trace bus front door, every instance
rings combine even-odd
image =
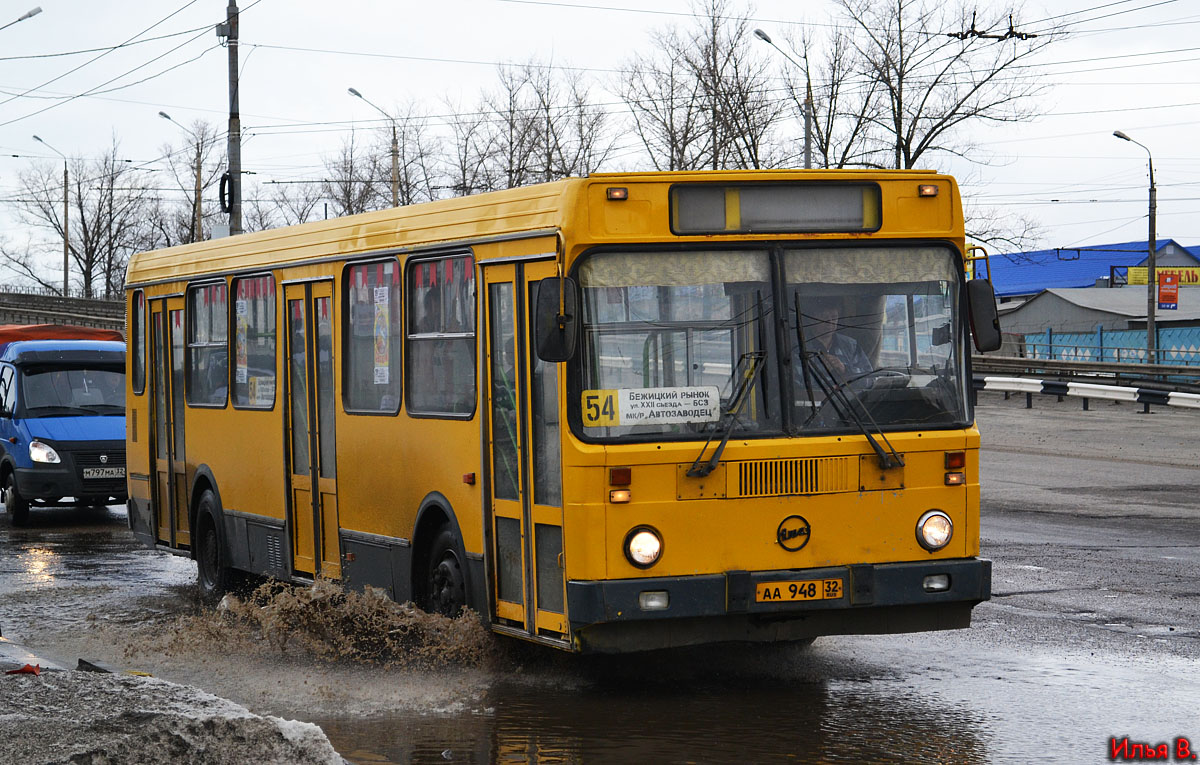
[[[531,306],[536,305],[537,281],[556,273],[553,260],[486,266],[484,270],[485,295],[489,481],[490,491],[487,522],[489,565],[492,583],[493,623],[528,636],[557,640],[566,639],[562,490],[559,433],[559,385],[557,364],[541,362],[533,351]]]
[[[289,285],[285,287],[287,327],[287,387],[290,497],[288,518],[294,570],[301,573],[341,578],[336,476],[335,401],[335,358],[333,289],[330,281]]]
[[[153,400],[151,433],[154,469],[152,495],[157,541],[172,547],[190,544],[184,429],[184,352],[183,299],[179,297],[151,301],[151,324],[153,361],[150,380]]]

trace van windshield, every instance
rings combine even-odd
[[[38,366],[23,369],[18,389],[19,405],[26,417],[47,417],[93,415],[123,415],[125,403],[124,373],[120,369],[76,367],[67,368]]]

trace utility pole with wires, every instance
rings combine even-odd
[[[226,21],[216,27],[217,36],[225,38],[228,52],[229,104],[229,120],[227,150],[228,156],[228,170],[222,184],[222,194],[223,210],[229,213],[229,234],[234,235],[242,233],[241,155],[241,136],[239,98],[238,65],[239,13],[236,0],[230,0]]]

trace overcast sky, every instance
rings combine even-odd
[[[322,157],[336,150],[352,128],[367,132],[379,127],[379,113],[346,93],[350,86],[389,111],[413,101],[432,116],[472,105],[482,91],[495,85],[497,64],[532,60],[585,69],[603,83],[636,54],[649,51],[649,33],[670,24],[687,24],[688,0],[657,0],[652,3],[617,0],[492,0],[380,1],[241,0],[243,166],[258,182],[322,178]],[[1031,123],[980,129],[973,135],[983,150],[969,160],[932,155],[926,165],[958,175],[968,201],[1034,216],[1043,225],[1042,247],[1061,247],[1145,239],[1147,233],[1147,156],[1145,150],[1111,136],[1116,128],[1147,145],[1154,154],[1158,197],[1158,238],[1200,245],[1200,4],[1195,0],[1045,0],[1026,3],[1016,26],[1035,31],[1048,19],[1079,10],[1074,36],[1046,53],[1044,116]],[[224,19],[226,0],[124,0],[0,0],[0,27],[40,3],[44,12],[0,31],[0,200],[14,197],[18,173],[32,161],[62,161],[30,136],[36,134],[69,157],[99,157],[117,137],[123,157],[158,168],[164,144],[182,145],[187,136],[156,113],[164,109],[180,124],[203,118],[224,130],[228,113],[227,55],[211,27]],[[827,7],[817,0],[760,0],[751,7],[734,1],[734,9],[750,8],[753,22],[778,40],[806,24],[828,24]],[[0,201],[0,234],[11,243],[26,241],[30,233],[14,228],[10,201]],[[635,154],[618,150],[605,169],[627,169]],[[596,98],[619,112],[615,96],[596,88]],[[174,35],[106,52],[115,45]],[[764,57],[779,55],[758,42]],[[78,55],[47,55],[95,49]]]

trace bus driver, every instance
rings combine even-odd
[[[824,361],[837,384],[848,382],[871,371],[875,368],[855,339],[840,331],[841,315],[841,305],[838,300],[825,298],[810,298],[801,302],[806,350],[810,355],[817,354]]]

